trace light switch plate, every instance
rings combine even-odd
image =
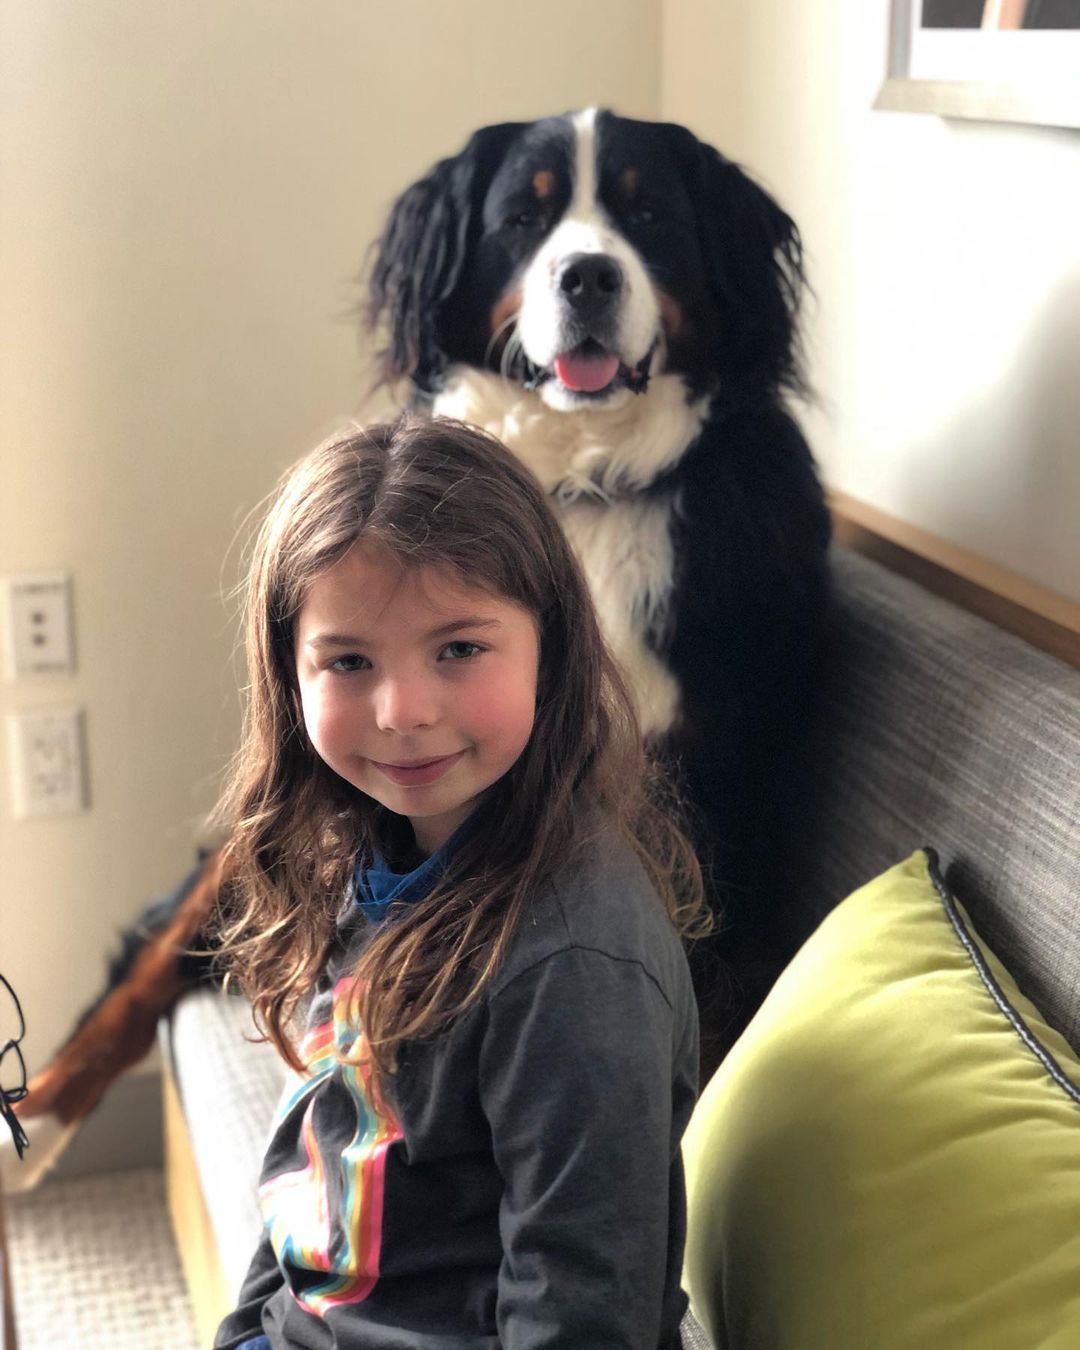
[[[12,575],[4,579],[3,589],[5,672],[9,681],[42,674],[69,674],[75,671],[75,660],[71,606],[71,579],[69,574],[60,571]]]

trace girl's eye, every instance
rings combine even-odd
[[[470,659],[480,654],[483,649],[478,644],[466,641],[455,641],[446,645],[440,654],[440,659],[448,659],[452,661],[462,661]]]
[[[340,673],[353,673],[367,667],[368,663],[366,658],[358,654],[347,654],[336,659],[331,663],[329,668],[333,671]]]

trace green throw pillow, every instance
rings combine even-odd
[[[720,1350],[1076,1350],[1080,1345],[1080,1061],[1064,1039],[1047,1025],[982,941],[941,880],[933,853],[920,851],[841,903],[803,947],[702,1095],[684,1142],[690,1205],[685,1281],[694,1310]]]

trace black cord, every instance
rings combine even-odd
[[[29,1142],[22,1124],[14,1110],[14,1105],[24,1099],[27,1095],[25,1062],[19,1045],[25,1033],[25,1022],[20,1002],[13,988],[1,972],[0,982],[11,996],[18,1017],[19,1029],[17,1036],[6,1041],[0,1051],[0,1112],[10,1131],[20,1161]],[[13,1055],[18,1064],[20,1082],[18,1087],[7,1088],[3,1086],[2,1078],[4,1058]]]

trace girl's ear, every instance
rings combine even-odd
[[[375,245],[365,323],[371,331],[385,320],[388,342],[381,354],[381,382],[390,383],[407,376],[424,393],[436,391],[448,363],[442,320],[442,309],[455,292],[469,250],[475,241],[483,199],[504,145],[521,125],[508,123],[485,128],[475,133],[461,153],[438,163],[426,176],[405,190],[392,207],[384,231]]]
[[[738,166],[682,128],[671,127],[671,133],[680,133],[678,153],[694,201],[699,202],[698,219],[699,241],[719,315],[720,370],[773,390],[783,386],[800,393],[805,389],[799,358],[799,315],[805,284],[801,238],[794,222],[762,187]]]

